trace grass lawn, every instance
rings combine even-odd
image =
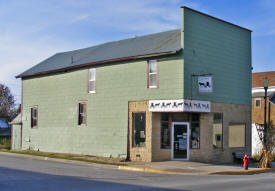
[[[2,152],[6,152],[19,154],[23,154],[28,155],[45,157],[52,158],[62,159],[78,161],[93,163],[109,165],[122,166],[127,166],[127,164],[122,160],[124,159],[116,159],[103,157],[99,157],[86,155],[78,155],[70,154],[56,153],[52,153],[36,151],[27,150],[19,151],[15,151],[9,150],[5,148],[0,148],[1,153]]]

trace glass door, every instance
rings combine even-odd
[[[172,123],[172,159],[184,159],[188,160],[189,156],[189,123],[183,122],[176,122]]]

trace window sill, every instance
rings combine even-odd
[[[95,91],[90,91],[87,93],[91,94],[95,94],[97,92]]]
[[[78,127],[87,127],[87,124],[80,124],[82,125],[78,125]]]
[[[146,149],[146,146],[142,147],[132,147],[132,149]]]
[[[159,87],[157,86],[152,86],[148,87],[148,89],[157,89]]]

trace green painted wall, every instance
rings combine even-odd
[[[128,105],[128,101],[146,100],[155,99],[178,99],[183,98],[183,67],[182,54],[173,57],[159,58],[159,88],[155,89],[147,89],[147,61],[143,60],[119,63],[108,65],[98,65],[96,68],[96,94],[87,94],[88,82],[88,68],[75,70],[62,73],[26,79],[23,79],[23,149],[33,149],[43,151],[49,151],[67,153],[73,153],[119,157],[125,157],[127,152]],[[78,100],[87,100],[87,126],[78,126],[77,123]],[[31,129],[30,124],[30,107],[38,104],[38,129]]]
[[[159,58],[159,89],[147,89],[147,60],[138,60],[112,64],[96,66],[96,94],[88,94],[88,68],[77,69],[66,72],[23,79],[23,114],[22,118],[23,128],[23,149],[33,149],[43,151],[94,155],[120,157],[125,157],[127,152],[128,105],[128,101],[137,101],[157,99],[181,99],[181,98],[250,105],[251,79],[251,39],[250,32],[197,13],[188,9],[183,9],[182,40],[183,53],[165,58]],[[213,74],[214,86],[214,92],[210,94],[198,94],[196,78],[191,79],[192,74],[200,75],[209,73]],[[79,100],[87,100],[87,126],[77,126],[78,110],[78,104]],[[38,104],[38,129],[30,129],[30,107]],[[191,85],[193,90],[191,94]]]
[[[19,124],[13,124],[12,127],[12,149],[15,150],[20,150],[21,140],[21,125]]]
[[[186,99],[207,100],[218,102],[250,105],[251,101],[251,33],[248,31],[198,13],[187,8],[182,8],[182,14],[183,18],[182,23],[183,28],[184,57],[184,96]],[[207,74],[212,74],[214,85],[213,93],[207,94],[198,94],[197,77],[191,77],[192,74],[198,75]]]

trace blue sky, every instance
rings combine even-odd
[[[116,40],[131,37],[135,35],[140,35],[173,29],[180,28],[180,6],[184,5],[230,22],[253,30],[252,37],[252,58],[253,72],[270,71],[275,71],[275,0],[164,0],[102,0],[98,1],[88,0],[8,0],[0,0],[0,83],[4,83],[9,86],[19,102],[21,92],[20,88],[21,84],[20,80],[13,77],[57,52],[59,52],[91,46],[108,41]]]

